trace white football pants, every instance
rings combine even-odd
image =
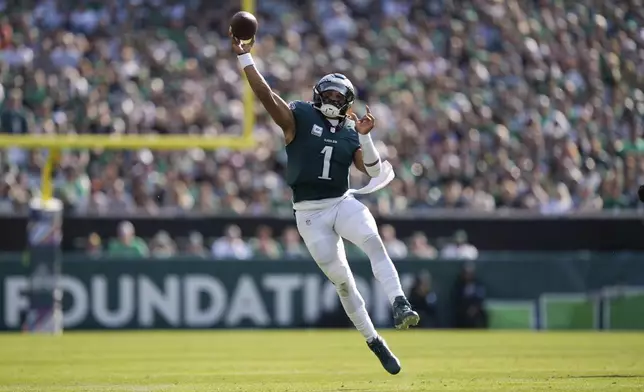
[[[369,257],[374,275],[383,287],[388,296],[391,304],[397,296],[404,296],[396,269],[386,251],[379,234],[375,219],[366,206],[352,196],[348,196],[330,207],[318,210],[304,210],[296,211],[295,215],[298,229],[311,255],[324,273],[336,287],[345,311],[357,327],[364,335],[373,333],[363,331],[360,324],[368,322],[369,326],[365,325],[366,329],[373,330],[372,326],[367,314],[367,321],[356,313],[366,313],[364,301],[358,291],[347,260],[342,238],[349,240],[361,249]],[[368,340],[371,336],[365,336]]]

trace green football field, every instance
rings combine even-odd
[[[474,332],[386,331],[383,335],[402,362],[403,370],[398,376],[388,376],[356,331],[342,331],[279,331],[117,332],[71,333],[58,337],[0,334],[0,391],[77,392],[137,391],[209,392],[222,391],[282,392],[335,391],[465,391],[644,391],[644,333],[602,333]]]

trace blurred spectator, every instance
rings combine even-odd
[[[108,199],[107,204],[107,208],[110,213],[119,214],[125,214],[134,211],[134,204],[131,196],[126,193],[124,181],[118,178],[113,184],[111,188],[107,194]]]
[[[549,202],[541,207],[541,212],[545,214],[558,214],[565,213],[571,211],[573,206],[573,202],[567,187],[564,183],[560,183],[555,187],[553,188],[551,197]]]
[[[166,231],[159,231],[152,240],[150,246],[150,252],[152,257],[157,258],[168,258],[174,256],[176,253],[176,245],[174,241]]]
[[[285,259],[299,259],[309,257],[309,253],[300,236],[299,233],[295,227],[290,226],[285,229],[282,235],[282,246]]]
[[[450,181],[443,187],[443,195],[439,201],[438,200],[437,206],[444,208],[461,208],[466,207],[466,202],[463,196],[463,189],[462,184],[457,181]]]
[[[382,240],[387,251],[389,255],[392,259],[405,258],[408,253],[407,247],[404,242],[397,238],[395,230],[392,225],[383,225],[380,229]]]
[[[243,240],[240,228],[235,225],[230,225],[225,230],[225,235],[214,242],[211,250],[212,254],[215,259],[250,259],[253,255],[250,246]]]
[[[500,194],[496,202],[497,208],[522,208],[524,205],[524,201],[519,192],[518,185],[514,180],[506,179],[501,184]]]
[[[106,253],[110,256],[123,257],[127,257],[131,258],[136,257],[148,257],[150,253],[147,245],[144,240],[135,235],[135,229],[132,223],[128,221],[122,221],[118,227],[118,238],[111,240]]]
[[[427,271],[422,271],[416,278],[412,287],[411,292],[408,298],[412,307],[420,316],[420,322],[419,326],[423,328],[437,328],[439,325],[439,321],[437,313],[437,305],[438,297],[432,286],[432,279],[431,274]]]
[[[79,173],[75,166],[68,166],[63,169],[63,179],[57,185],[57,196],[67,206],[73,207],[85,204],[89,196],[90,188],[90,184],[89,177],[84,173]]]
[[[576,201],[576,206],[579,211],[597,211],[603,209],[603,201],[601,197],[597,194],[595,192],[593,185],[585,183],[580,185],[580,191]]]
[[[476,279],[474,262],[466,262],[461,273],[454,284],[453,293],[453,302],[455,318],[455,322],[454,326],[457,328],[487,328],[488,324],[488,318],[485,306],[486,293],[485,287]]]
[[[102,240],[100,236],[96,233],[91,233],[88,237],[85,250],[85,254],[91,257],[100,257],[103,253],[102,244]]]
[[[476,247],[468,243],[467,233],[459,229],[454,235],[452,240],[444,245],[441,250],[440,257],[447,260],[474,260],[478,258],[478,251]]]
[[[409,256],[420,259],[436,259],[438,255],[437,250],[433,246],[429,244],[427,237],[421,232],[417,232],[410,238],[410,244],[409,249],[410,253]]]
[[[496,203],[493,196],[485,191],[484,186],[484,182],[480,179],[474,179],[472,186],[466,187],[463,191],[463,197],[466,203],[471,209],[479,211],[493,211],[496,207]],[[498,207],[502,209],[502,206]]]
[[[273,259],[278,259],[281,255],[281,250],[278,242],[273,237],[271,228],[267,226],[263,225],[257,228],[256,238],[251,239],[250,244],[254,254],[257,257]]]
[[[3,106],[3,108],[0,113],[0,129],[2,133],[17,134],[25,134],[29,132],[29,126],[27,118],[27,113],[23,108],[23,94],[21,90],[15,89],[10,92],[9,97]]]
[[[188,239],[188,245],[186,251],[187,254],[191,256],[196,256],[204,258],[209,257],[208,252],[204,245],[203,235],[198,232],[191,232]]]
[[[328,18],[326,22],[323,25],[323,31],[326,38],[329,42],[334,42],[340,45],[345,45],[347,41],[355,37],[357,30],[356,21],[351,16],[345,4],[339,1],[334,1],[331,7],[331,12],[327,15],[322,11],[319,16],[326,15],[324,19]]]
[[[620,178],[613,172],[609,172],[601,186],[601,193],[603,201],[603,207],[606,209],[616,209],[623,208],[631,204],[631,200],[634,196],[630,197],[621,193],[620,189]]]
[[[6,180],[0,180],[0,212],[5,213],[11,213],[13,210],[13,205],[14,203],[11,197],[11,188]]]

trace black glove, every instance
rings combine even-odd
[[[643,202],[644,202],[644,185],[640,185],[639,189],[638,190],[638,196],[640,201]]]

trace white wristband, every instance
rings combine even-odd
[[[238,55],[238,60],[242,68],[243,69],[247,67],[255,64],[253,59],[250,53],[243,53],[245,54]]]

